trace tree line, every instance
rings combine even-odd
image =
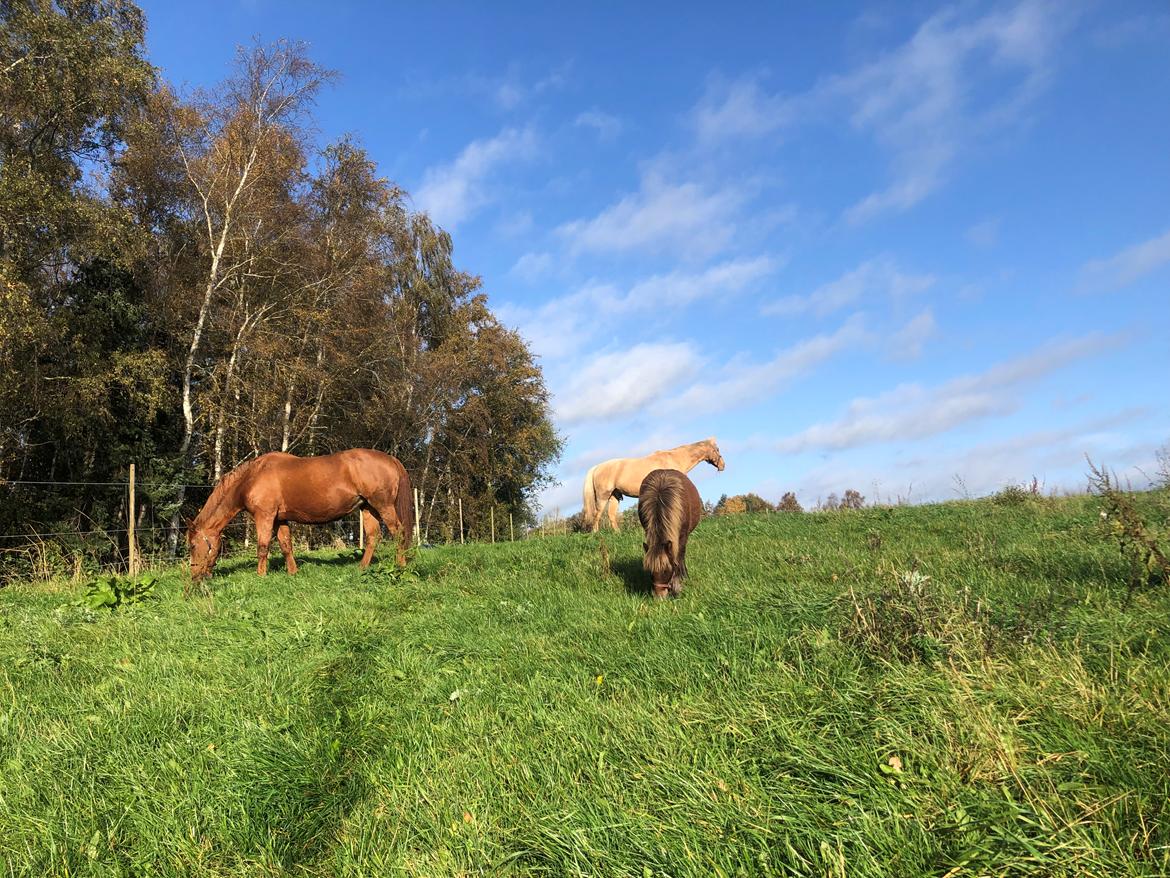
[[[191,487],[210,483],[243,460],[274,449],[312,455],[357,446],[377,447],[402,459],[420,492],[420,528],[427,539],[457,538],[459,498],[468,524],[485,529],[490,509],[532,522],[534,501],[560,451],[541,370],[520,336],[494,318],[479,278],[456,266],[451,235],[409,207],[407,192],[386,179],[352,136],[321,146],[314,135],[314,103],[334,77],[292,41],[241,48],[230,76],[214,87],[181,94],[145,58],[145,17],[130,0],[0,0],[0,524],[0,533],[113,521],[126,514],[124,497],[78,485],[36,492],[13,482],[116,482],[136,461],[145,503],[132,512],[179,525],[207,496]]]

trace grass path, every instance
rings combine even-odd
[[[594,535],[426,550],[406,577],[385,566],[362,576],[349,553],[315,552],[294,579],[279,571],[260,581],[246,556],[220,564],[211,598],[182,601],[180,571],[163,574],[159,599],[113,612],[78,610],[74,583],[0,590],[0,860],[7,875],[826,875],[1170,875],[1170,592],[1163,586],[1130,594],[1118,552],[1099,537],[1093,500],[1075,498],[1005,507],[979,502],[830,514],[751,516],[705,520],[690,543],[691,580],[680,600],[656,604],[641,593],[640,534],[606,535],[608,570]]]

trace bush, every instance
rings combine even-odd
[[[786,492],[774,509],[778,512],[790,512],[799,513],[804,511],[802,507],[793,492]]]
[[[1166,534],[1144,520],[1128,495],[1116,486],[1116,476],[1111,476],[1105,467],[1097,467],[1090,462],[1090,488],[1104,500],[1104,507],[1100,512],[1101,521],[1109,537],[1116,542],[1122,555],[1129,560],[1131,568],[1131,587],[1140,586],[1144,587],[1155,581],[1170,581],[1170,561],[1165,548]]]
[[[722,495],[714,510],[714,515],[729,515],[768,512],[774,511],[774,507],[766,500],[754,493],[730,496]]]
[[[1016,506],[1021,505],[1027,502],[1029,498],[1029,494],[1025,488],[1019,485],[1007,485],[998,492],[992,498],[992,502],[1001,506]]]

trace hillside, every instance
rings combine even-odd
[[[362,576],[348,551],[308,555],[294,580],[279,570],[261,582],[248,556],[221,563],[210,597],[183,602],[178,569],[161,576],[158,599],[110,612],[79,609],[76,583],[0,589],[0,853],[8,875],[461,875],[1157,875],[1170,873],[1170,591],[1163,584],[1132,590],[1118,549],[1101,535],[1096,502],[1084,497],[1000,506],[988,501],[822,514],[734,516],[704,520],[690,543],[691,578],[680,600],[656,603],[641,594],[640,532],[604,536],[610,570],[593,535],[425,550],[405,577],[384,566]]]

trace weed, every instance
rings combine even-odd
[[[139,603],[153,596],[155,587],[158,580],[157,576],[145,575],[132,579],[126,579],[116,576],[108,576],[95,579],[88,583],[84,595],[73,605],[96,610],[107,608],[112,610],[125,606]]]

